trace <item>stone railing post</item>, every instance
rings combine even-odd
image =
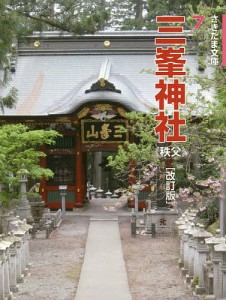
[[[27,223],[26,219],[22,220],[24,221],[19,221],[19,228],[23,233],[24,231],[24,236],[22,233],[18,236],[21,236],[23,239],[23,249],[24,253],[23,260],[23,265],[22,269],[23,269],[25,275],[29,274],[28,273],[28,268],[30,267],[29,256],[30,256],[29,251],[29,245],[30,235],[29,230],[32,229],[32,226],[28,224]]]
[[[189,270],[189,249],[190,251],[189,242],[189,234],[188,234],[190,229],[192,228],[192,223],[190,223],[188,227],[184,231],[183,237],[184,251],[184,267],[182,267],[181,273],[186,276],[188,274]]]
[[[188,274],[186,274],[186,283],[190,284],[191,280],[193,279],[194,271],[194,264],[195,246],[195,241],[193,237],[193,235],[198,229],[196,228],[194,223],[192,223],[191,226],[191,228],[187,230],[188,238]]]
[[[5,291],[4,284],[5,286],[4,281],[4,272],[5,256],[6,254],[5,253],[7,246],[1,243],[0,244],[0,299],[5,299]]]
[[[22,266],[23,268],[22,262],[23,258],[22,257],[23,253],[22,252],[23,239],[25,232],[19,229],[18,223],[17,225],[16,223],[14,230],[12,230],[12,232],[15,236],[17,239],[16,244],[18,257],[17,262],[17,282],[20,283],[24,282],[24,276]]]
[[[194,264],[194,276],[198,276],[198,285],[195,286],[195,290],[196,294],[204,294],[205,292],[204,272],[204,264],[206,261],[207,253],[209,252],[209,248],[208,247],[205,243],[205,238],[211,237],[213,235],[212,234],[204,230],[204,226],[200,224],[200,230],[199,230],[193,234],[194,240],[195,238],[197,242],[196,245],[196,252]]]
[[[3,255],[2,257],[3,261],[4,275],[4,298],[2,299],[11,299],[12,293],[10,290],[9,270],[9,260],[10,256],[9,252],[9,248],[11,244],[11,242],[7,242],[2,240],[2,237],[0,237],[0,245],[4,245],[5,246],[5,250]]]
[[[213,291],[213,295],[218,299],[220,298],[220,292],[221,279],[220,281],[221,274],[219,264],[221,260],[221,254],[214,251],[214,246],[218,244],[226,242],[224,238],[220,236],[220,229],[217,229],[216,234],[216,236],[208,238],[205,239],[205,243],[209,246],[210,252],[210,254],[209,259],[212,264],[213,268],[213,286],[211,287],[209,287],[209,291]]]
[[[15,293],[16,292],[18,292],[17,277],[17,258],[18,260],[16,241],[17,243],[17,238],[15,237],[11,234],[11,235],[5,237],[4,240],[12,242],[11,243],[11,245],[9,249],[10,256],[9,267],[9,274],[10,286],[10,290]]]
[[[184,246],[187,241],[184,236],[184,231],[190,228],[190,223],[189,225],[188,220],[186,223],[178,226],[180,241],[180,252],[179,267],[182,268],[184,267],[184,257],[185,259],[184,254],[185,256],[184,251]]]
[[[55,228],[60,226],[60,225],[62,221],[62,214],[61,210],[58,210],[56,217],[56,218],[54,226]]]
[[[2,233],[6,235],[7,235],[10,230],[10,223],[18,219],[16,217],[13,210],[9,212],[5,212],[1,217],[2,221]]]
[[[221,276],[220,277],[220,289],[219,294],[220,298],[225,299],[226,297],[226,241],[225,239],[225,243],[219,244],[214,246],[214,251],[221,254],[221,261],[219,265],[220,265]]]

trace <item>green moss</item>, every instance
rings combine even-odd
[[[69,269],[66,276],[70,279],[74,281],[78,281],[80,276],[81,271],[81,267],[83,266],[79,265],[77,266],[75,266]]]
[[[214,235],[216,234],[216,230],[219,228],[220,224],[219,220],[217,220],[217,221],[210,225],[207,229],[207,231],[208,231]]]
[[[193,282],[194,286],[195,286],[199,284],[199,277],[198,276],[194,276]]]

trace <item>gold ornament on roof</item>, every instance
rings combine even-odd
[[[119,115],[124,117],[126,115],[126,111],[122,108],[118,107],[117,110],[119,114]]]
[[[80,119],[86,116],[88,113],[90,109],[86,107],[82,109],[78,114],[78,118]]]
[[[112,110],[112,105],[108,104],[96,104],[94,107],[95,110],[105,111]]]
[[[41,47],[41,42],[39,41],[35,41],[34,43],[34,47],[38,48]]]
[[[111,43],[109,42],[111,41],[106,40],[105,42],[104,40],[104,45],[105,47],[109,47]]]
[[[100,78],[99,81],[100,87],[105,87],[106,83],[105,84],[105,79],[104,78]]]

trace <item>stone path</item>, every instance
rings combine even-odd
[[[89,228],[85,256],[75,300],[106,300],[104,299],[113,300],[132,300],[130,293],[123,255],[120,237],[119,233],[118,218],[114,218],[102,218],[104,219],[91,218]]]
[[[40,233],[36,239],[30,241],[31,259],[32,266],[30,270],[31,276],[27,278],[26,282],[19,286],[19,292],[14,295],[17,300],[96,300],[179,300],[191,300],[195,299],[184,283],[177,265],[179,250],[179,244],[175,238],[158,236],[154,239],[145,236],[131,237],[130,224],[131,213],[125,207],[126,199],[96,199],[89,202],[90,206],[79,211],[67,212],[65,218],[58,229],[54,231],[50,238],[46,240],[44,234]],[[82,288],[86,289],[87,296],[83,294]],[[84,255],[85,260],[83,265]],[[81,268],[82,272],[80,277]]]

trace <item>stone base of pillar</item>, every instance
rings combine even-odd
[[[190,282],[190,287],[193,291],[195,289],[196,285],[196,283],[194,281],[194,276],[193,278]]]
[[[178,212],[179,211],[171,210],[163,210],[157,209],[159,210],[151,210],[151,212],[147,212],[146,214],[147,218],[147,227],[151,227],[151,224],[155,223],[156,233],[157,234],[167,234],[165,235],[172,234],[170,235],[175,234],[175,221],[178,220],[179,215]]]
[[[181,257],[178,262],[178,265],[181,270],[184,266],[184,262],[181,260]]]
[[[33,223],[33,217],[31,213],[31,209],[30,205],[28,206],[19,206],[17,209],[17,213],[19,216],[21,220],[26,219],[27,221],[27,223]]]
[[[31,268],[32,264],[30,262],[26,265],[26,269],[27,267],[28,269]]]
[[[193,276],[192,276],[188,274],[186,276],[186,282],[187,284],[191,284],[192,279],[193,281]]]
[[[76,202],[75,205],[76,208],[81,208],[85,205],[84,204],[80,202]]]
[[[184,266],[181,270],[181,275],[186,276],[187,275],[189,270],[184,268]]]
[[[204,299],[207,300],[216,300],[216,297],[213,295],[206,295]]]
[[[4,300],[10,300],[15,298],[13,298],[13,294],[11,291],[10,293],[4,294]]]
[[[24,275],[22,274],[17,278],[17,282],[20,283],[24,283],[25,282]]]
[[[14,293],[17,293],[19,290],[18,285],[14,286],[10,286],[10,290]]]
[[[28,263],[26,266],[27,269],[30,269],[31,267],[31,263]]]
[[[201,287],[198,285],[196,285],[195,288],[195,294],[198,295],[204,295],[206,292],[205,287]]]
[[[27,267],[23,272],[24,277],[25,276],[29,276],[29,271]]]

